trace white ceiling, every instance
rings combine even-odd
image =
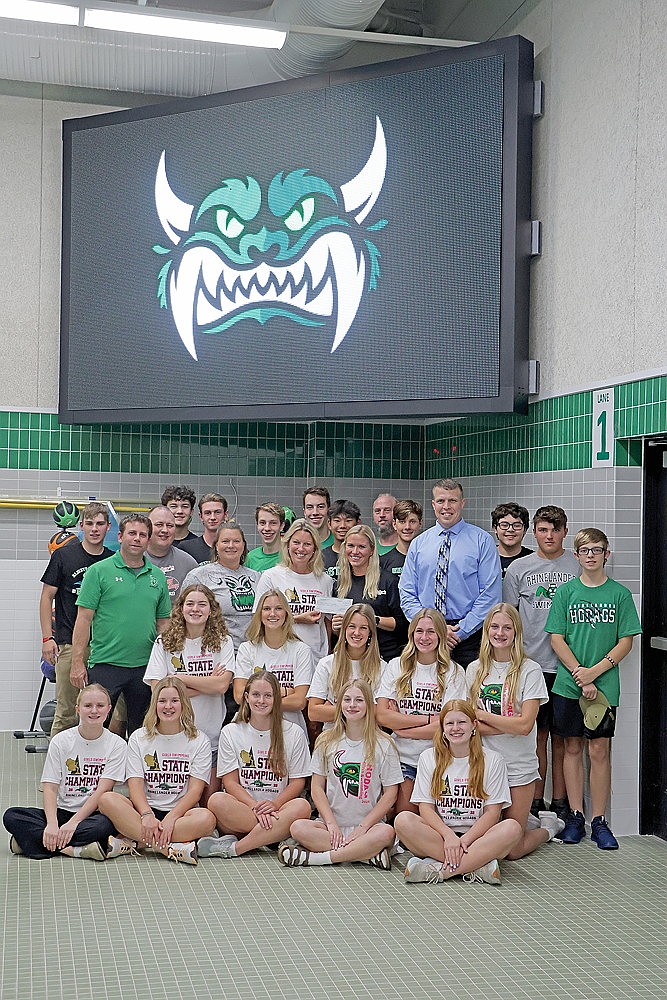
[[[261,84],[428,51],[423,45],[429,38],[480,41],[511,32],[513,25],[539,0],[384,0],[237,0],[138,0],[140,6],[271,20],[290,25],[312,25],[364,32],[369,41],[293,32],[280,52],[165,39],[74,27],[50,25],[0,18],[0,79],[72,87],[155,95],[194,96]],[[387,34],[395,38],[395,43],[387,44]],[[127,3],[135,0],[112,0]]]

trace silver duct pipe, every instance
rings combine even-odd
[[[195,96],[299,77],[323,71],[335,60],[346,53],[355,43],[341,38],[292,34],[279,52],[125,34],[38,23],[1,19],[0,24],[0,79],[132,93],[178,96]],[[256,13],[259,18],[278,22],[345,29],[364,30],[382,5],[382,0],[275,0],[271,7]]]

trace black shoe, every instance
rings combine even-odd
[[[591,838],[597,845],[599,849],[606,850],[614,850],[619,848],[618,842],[610,829],[604,816],[597,816],[592,819],[591,826]]]
[[[530,811],[533,815],[537,817],[541,811],[548,811],[543,798],[539,799],[534,799],[531,806]]]
[[[567,823],[570,811],[567,797],[560,799],[553,799],[549,808],[552,812],[556,813],[557,817]]]
[[[564,828],[560,835],[561,842],[565,844],[578,844],[586,835],[585,819],[583,814],[578,811],[571,811],[568,817]]]

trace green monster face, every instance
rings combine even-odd
[[[240,321],[252,319],[262,324],[279,315],[301,325],[334,327],[332,354],[343,341],[355,318],[364,293],[376,289],[380,274],[380,252],[368,234],[387,225],[383,218],[368,227],[361,225],[380,195],[386,171],[387,153],[381,121],[376,118],[375,142],[368,160],[358,174],[339,188],[302,167],[274,175],[265,192],[255,177],[227,178],[204,198],[198,208],[183,202],[170,188],[166,172],[166,151],[162,152],[155,179],[155,202],[161,224],[173,247],[153,246],[155,253],[168,255],[158,275],[158,299],[162,308],[170,309],[181,341],[196,361],[195,333],[222,333]]]
[[[344,794],[348,797],[358,797],[360,784],[360,772],[361,766],[359,762],[342,762],[344,751],[338,751],[334,757],[334,765],[333,772],[340,782]]]

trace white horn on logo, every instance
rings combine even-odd
[[[376,129],[374,145],[370,155],[366,163],[357,175],[341,186],[345,207],[348,212],[353,214],[357,222],[361,223],[368,215],[380,194],[384,181],[387,163],[387,148],[381,120],[376,116]]]
[[[182,235],[188,231],[194,207],[182,201],[171,189],[166,172],[166,151],[163,149],[155,177],[155,203],[160,222],[169,239],[176,245],[180,242]]]

